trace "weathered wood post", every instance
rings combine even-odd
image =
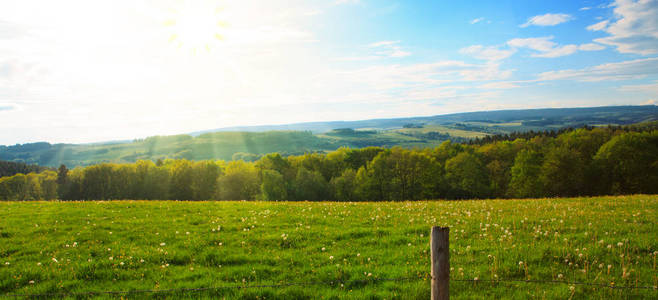
[[[433,226],[431,232],[431,300],[445,300],[449,299],[449,231],[449,227],[443,227]]]

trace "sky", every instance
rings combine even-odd
[[[306,122],[420,116],[484,110],[655,104],[658,100],[658,0],[574,1],[505,1],[271,0],[208,1],[204,0],[110,1],[20,1],[0,1],[0,145],[44,141],[55,143],[84,143],[186,133],[222,127]]]

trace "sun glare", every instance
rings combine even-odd
[[[225,22],[221,20],[221,16],[222,8],[203,1],[190,1],[185,3],[182,7],[172,10],[173,14],[172,18],[165,22],[165,26],[171,27],[171,35],[169,41],[178,47],[191,50],[195,55],[201,51],[205,51],[209,52],[217,42],[223,40],[224,36],[221,34],[222,28],[226,26]]]

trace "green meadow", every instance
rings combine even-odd
[[[144,201],[34,202],[0,202],[0,298],[28,294],[57,294],[66,298],[111,297],[143,298],[315,299],[429,299],[430,286],[427,276],[430,270],[429,233],[432,225],[450,227],[451,298],[456,299],[510,298],[523,299],[628,299],[658,299],[656,261],[658,253],[658,195],[639,195],[584,198],[556,198],[544,199],[354,203],[332,202],[256,202],[234,201],[208,202]],[[510,282],[506,280],[549,280],[623,286],[654,287],[646,289],[621,289],[579,284]],[[217,287],[201,291],[139,292],[145,289],[156,290]],[[100,291],[135,291],[128,294],[68,294]],[[252,287],[258,285],[282,285],[274,287]]]

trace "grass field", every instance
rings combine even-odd
[[[426,276],[429,271],[429,233],[431,225],[450,226],[451,279],[479,279],[475,282],[451,281],[451,298],[456,299],[509,298],[568,299],[599,298],[658,298],[657,289],[613,289],[593,286],[543,283],[493,282],[506,279],[558,280],[655,287],[658,283],[656,264],[658,249],[658,195],[623,197],[518,200],[436,201],[385,203],[223,202],[125,201],[102,202],[0,202],[0,298],[18,294],[212,287],[329,281],[340,279],[343,283],[269,288],[225,288],[198,292],[138,293],[123,295],[129,298],[162,297],[281,299],[309,298],[342,299],[428,299],[430,290]],[[418,278],[406,281],[378,281],[379,278]],[[98,297],[119,297],[115,295],[94,295]]]

